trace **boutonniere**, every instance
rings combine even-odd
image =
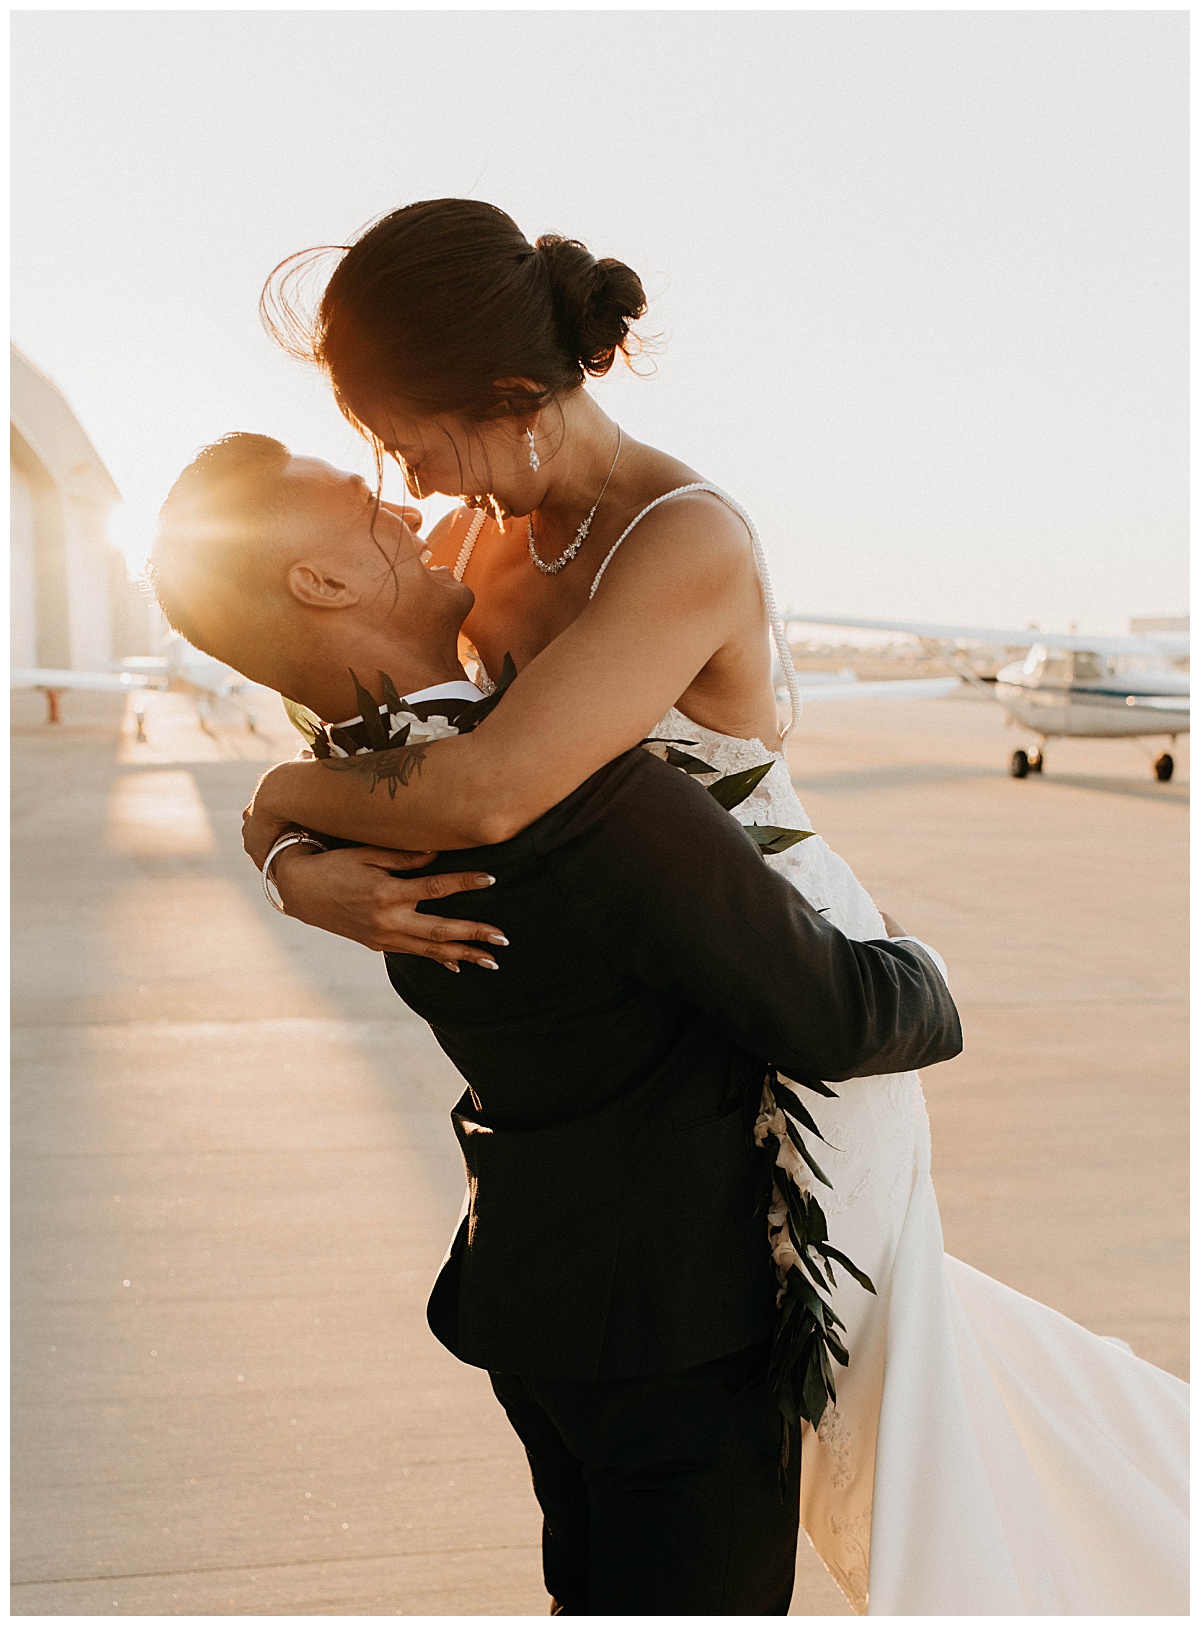
[[[350,670],[366,745],[342,728],[327,725],[307,708],[284,697],[285,713],[314,755],[330,768],[363,771],[370,776],[372,791],[379,783],[386,783],[392,796],[418,772],[429,744],[472,731],[494,709],[518,673],[510,655],[506,654],[494,691],[460,709],[452,720],[444,715],[418,716],[399,694],[389,674],[379,673],[383,703],[378,702]]]

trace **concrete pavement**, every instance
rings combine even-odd
[[[463,1178],[446,1115],[460,1085],[426,1030],[390,993],[377,956],[284,919],[267,907],[238,841],[239,814],[261,765],[292,749],[282,720],[257,741],[226,719],[207,737],[183,698],[155,696],[143,747],[115,700],[68,695],[60,728],[46,727],[35,696],[14,702],[14,1597],[15,1614],[544,1614],[536,1513],[523,1456],[481,1374],[454,1362],[425,1329],[424,1301],[458,1211]],[[892,914],[946,953],[968,1036],[965,1057],[927,1075],[938,1186],[950,1250],[1177,1372],[1186,1373],[1186,775],[1159,787],[1130,746],[1063,745],[1042,781],[1006,778],[1007,737],[990,707],[972,701],[813,707],[793,742],[792,764],[810,815]],[[793,1614],[850,1612],[806,1546]]]
[[[481,1374],[455,1362],[427,1332],[422,1306],[458,1212],[463,1178],[446,1111],[460,1091],[452,1068],[387,986],[378,956],[286,921],[268,907],[239,848],[240,811],[262,763],[290,750],[284,722],[262,743],[230,724],[206,739],[185,699],[162,696],[149,712],[149,746],[139,748],[106,703],[67,696],[62,729],[17,726],[15,786],[15,1459],[14,1610],[53,1614],[542,1613],[537,1518],[523,1458]]]

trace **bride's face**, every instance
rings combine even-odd
[[[383,407],[372,404],[353,408],[355,416],[378,438],[387,453],[402,467],[409,492],[418,499],[437,493],[453,497],[494,497],[504,514],[527,514],[537,505],[544,483],[531,467],[525,424],[511,416],[481,421],[468,421],[451,414],[413,417],[394,406]]]

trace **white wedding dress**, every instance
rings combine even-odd
[[[858,1613],[889,1615],[1185,1614],[1188,1610],[1188,1384],[946,1254],[930,1171],[930,1129],[919,1077],[909,1073],[838,1083],[836,1100],[807,1098],[829,1145],[815,1148],[835,1190],[817,1189],[833,1242],[870,1276],[878,1291],[873,1297],[840,1272],[834,1307],[845,1323],[850,1366],[837,1372],[837,1400],[815,1432],[803,1425],[800,1519],[818,1553]],[[768,861],[848,935],[859,940],[887,936],[880,914],[847,865],[817,835]],[[694,742],[695,753],[724,775],[766,761],[761,743],[714,733],[672,710],[654,734]],[[780,756],[773,770],[734,812],[739,821],[811,829]]]
[[[849,1367],[836,1373],[837,1399],[815,1432],[803,1425],[800,1519],[814,1547],[857,1612],[878,1615],[1186,1614],[1188,1610],[1188,1384],[945,1253],[931,1171],[930,1128],[919,1076],[908,1073],[838,1083],[836,1099],[808,1098],[827,1144],[817,1150],[834,1190],[816,1188],[833,1243],[870,1277],[878,1292],[871,1296],[840,1270],[832,1304],[845,1324]],[[715,733],[673,709],[653,732],[657,738],[685,741],[722,776],[775,759],[773,769],[733,814],[741,822],[811,829],[782,759],[759,742]],[[767,860],[849,937],[862,940],[887,936],[880,912],[847,865],[817,835]],[[690,491],[707,490],[735,509],[749,528],[780,656],[796,706],[795,681],[755,527],[728,494],[705,484],[666,494],[658,503]],[[618,538],[592,584],[593,595],[618,547],[654,502]],[[455,567],[461,579],[479,528],[475,525]]]

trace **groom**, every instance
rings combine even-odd
[[[734,819],[685,774],[637,748],[616,759],[516,838],[494,847],[439,857],[429,872],[481,867],[495,877],[481,914],[508,941],[498,973],[472,967],[450,979],[428,958],[387,956],[392,986],[425,1020],[468,1084],[452,1115],[467,1169],[469,1205],[430,1299],[429,1323],[458,1358],[484,1368],[526,1450],[544,1517],[543,1566],[554,1612],[578,1614],[787,1614],[796,1557],[799,1451],[779,1481],[780,1418],[767,1371],[777,1294],[762,1208],[771,1170],[751,1131],[768,1063],[795,1079],[840,1080],[909,1070],[955,1056],[962,1045],[957,1013],[934,959],[909,939],[854,943],[822,918],[762,857]],[[397,513],[376,509],[362,482],[259,436],[232,436],[199,454],[163,506],[152,562],[159,599],[173,625],[209,653],[333,720],[331,770],[402,782],[409,749],[356,754],[378,729],[354,709],[350,667],[364,677],[386,670],[420,715],[450,718],[477,695],[458,665],[456,637],[473,595],[449,573],[425,570],[416,541]],[[319,864],[321,853],[300,846],[292,857]]]

